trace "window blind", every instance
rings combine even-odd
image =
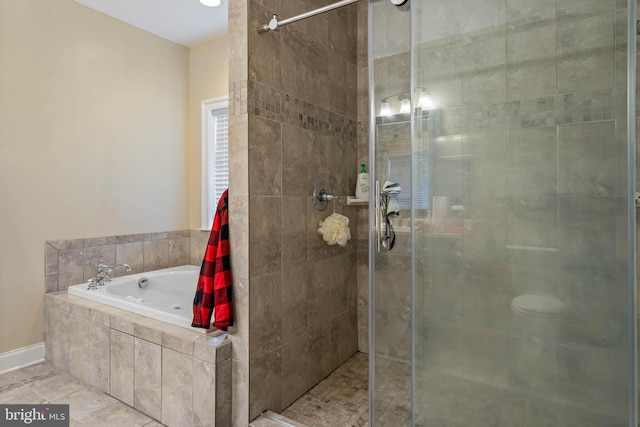
[[[411,209],[411,191],[411,156],[408,154],[404,155],[390,155],[388,162],[388,176],[390,181],[399,183],[401,187],[401,193],[396,196],[396,201],[399,205],[401,209]],[[430,181],[429,158],[427,151],[419,151],[415,153],[416,157],[416,167],[413,178],[415,182],[415,189],[416,193],[413,198],[414,208],[419,209],[428,209],[430,206]]]
[[[208,213],[209,223],[212,222],[216,207],[219,199],[229,184],[229,149],[228,126],[228,108],[211,110],[213,128],[211,132],[213,139],[208,142],[208,186],[209,194]]]

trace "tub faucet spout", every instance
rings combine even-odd
[[[116,265],[112,266],[105,266],[103,267],[107,269],[107,271],[115,271],[120,268],[126,268],[127,273],[132,271],[132,269],[130,265],[125,263],[125,264]]]
[[[97,275],[95,279],[97,286],[103,286],[111,281],[110,273],[120,268],[126,268],[127,273],[128,272],[132,271],[130,264],[110,265],[105,265],[101,259],[96,266],[97,270]]]

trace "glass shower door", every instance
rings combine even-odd
[[[408,115],[395,117],[390,121],[380,120],[376,125],[379,150],[376,156],[376,167],[380,193],[389,192],[390,185],[398,184],[394,191],[400,188],[400,194],[383,194],[381,198],[387,198],[387,203],[382,202],[377,210],[378,219],[381,230],[380,251],[375,254],[375,270],[376,284],[374,294],[375,306],[374,331],[375,337],[373,345],[376,399],[374,406],[376,425],[387,425],[397,427],[411,426],[411,331],[412,325],[411,312],[411,259],[410,255],[411,233],[409,225],[410,211],[410,121]]]
[[[482,0],[462,1],[425,0],[412,2],[412,86],[414,105],[412,222],[414,290],[414,421],[417,426],[631,426],[630,386],[634,372],[632,331],[634,316],[630,297],[628,199],[630,181],[627,174],[626,2]],[[429,201],[426,206],[419,203],[426,196]]]
[[[377,206],[370,210],[371,224],[377,224],[378,234],[371,239],[370,272],[372,284],[370,302],[370,388],[373,392],[371,403],[371,424],[378,426],[407,427],[412,425],[411,398],[412,319],[411,264],[411,143],[410,70],[411,66],[410,43],[410,6],[395,7],[387,0],[371,0],[370,5],[370,38],[369,53],[370,83],[373,87],[370,131],[374,148],[371,152],[370,172],[377,185]]]
[[[371,208],[370,219],[378,232],[371,235],[370,377],[372,425],[440,427],[636,426],[635,309],[635,210],[633,206],[635,142],[635,94],[629,99],[627,87],[635,87],[635,2],[605,0],[414,0],[399,8],[387,0],[369,0],[369,60],[371,93],[371,169],[381,202]]]

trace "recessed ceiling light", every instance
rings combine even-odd
[[[221,0],[199,0],[201,4],[202,4],[209,7],[215,7],[220,6],[221,2]]]

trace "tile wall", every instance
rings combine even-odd
[[[325,183],[331,193],[345,196],[354,192],[357,172],[357,120],[356,83],[357,77],[356,6],[349,6],[284,27],[277,32],[258,34],[252,29],[269,20],[274,12],[285,18],[330,3],[325,1],[276,2],[251,0],[249,4],[248,67],[247,96],[248,100],[249,240],[249,266],[250,294],[249,305],[250,419],[266,409],[280,412],[349,358],[357,350],[357,275],[357,209],[336,203],[336,211],[349,217],[353,237],[346,248],[326,245],[316,231],[320,220],[332,213],[332,207],[321,213],[314,207],[311,195],[316,184]]]
[[[96,276],[96,266],[100,260],[109,265],[127,263],[133,269],[130,273],[122,269],[117,270],[114,277],[182,265],[200,265],[209,237],[209,231],[191,230],[173,231],[67,240],[54,240],[45,242],[45,273],[46,293],[66,289],[72,285],[83,283]]]
[[[232,426],[244,426],[249,424],[249,263],[249,183],[248,156],[249,147],[248,110],[248,40],[250,28],[248,19],[249,1],[231,1],[229,5],[229,90],[230,106],[229,129],[229,160],[230,164],[229,191],[229,214],[231,257],[234,274],[233,294],[235,315],[234,326],[228,330],[232,345],[232,399],[234,403],[232,410]]]
[[[331,3],[325,0],[292,2],[250,0],[230,4],[230,91],[232,98],[230,125],[230,159],[232,173],[230,183],[231,240],[237,294],[238,325],[230,331],[233,342],[234,391],[248,407],[234,407],[234,424],[242,425],[266,409],[280,412],[354,353],[357,348],[357,243],[357,210],[338,202],[336,211],[349,217],[353,237],[346,248],[327,246],[316,232],[319,221],[331,213],[316,211],[311,196],[315,184],[325,183],[335,195],[353,194],[357,172],[357,48],[356,39],[357,9],[353,5],[281,28],[276,32],[259,35],[255,29],[277,13],[284,18]]]

